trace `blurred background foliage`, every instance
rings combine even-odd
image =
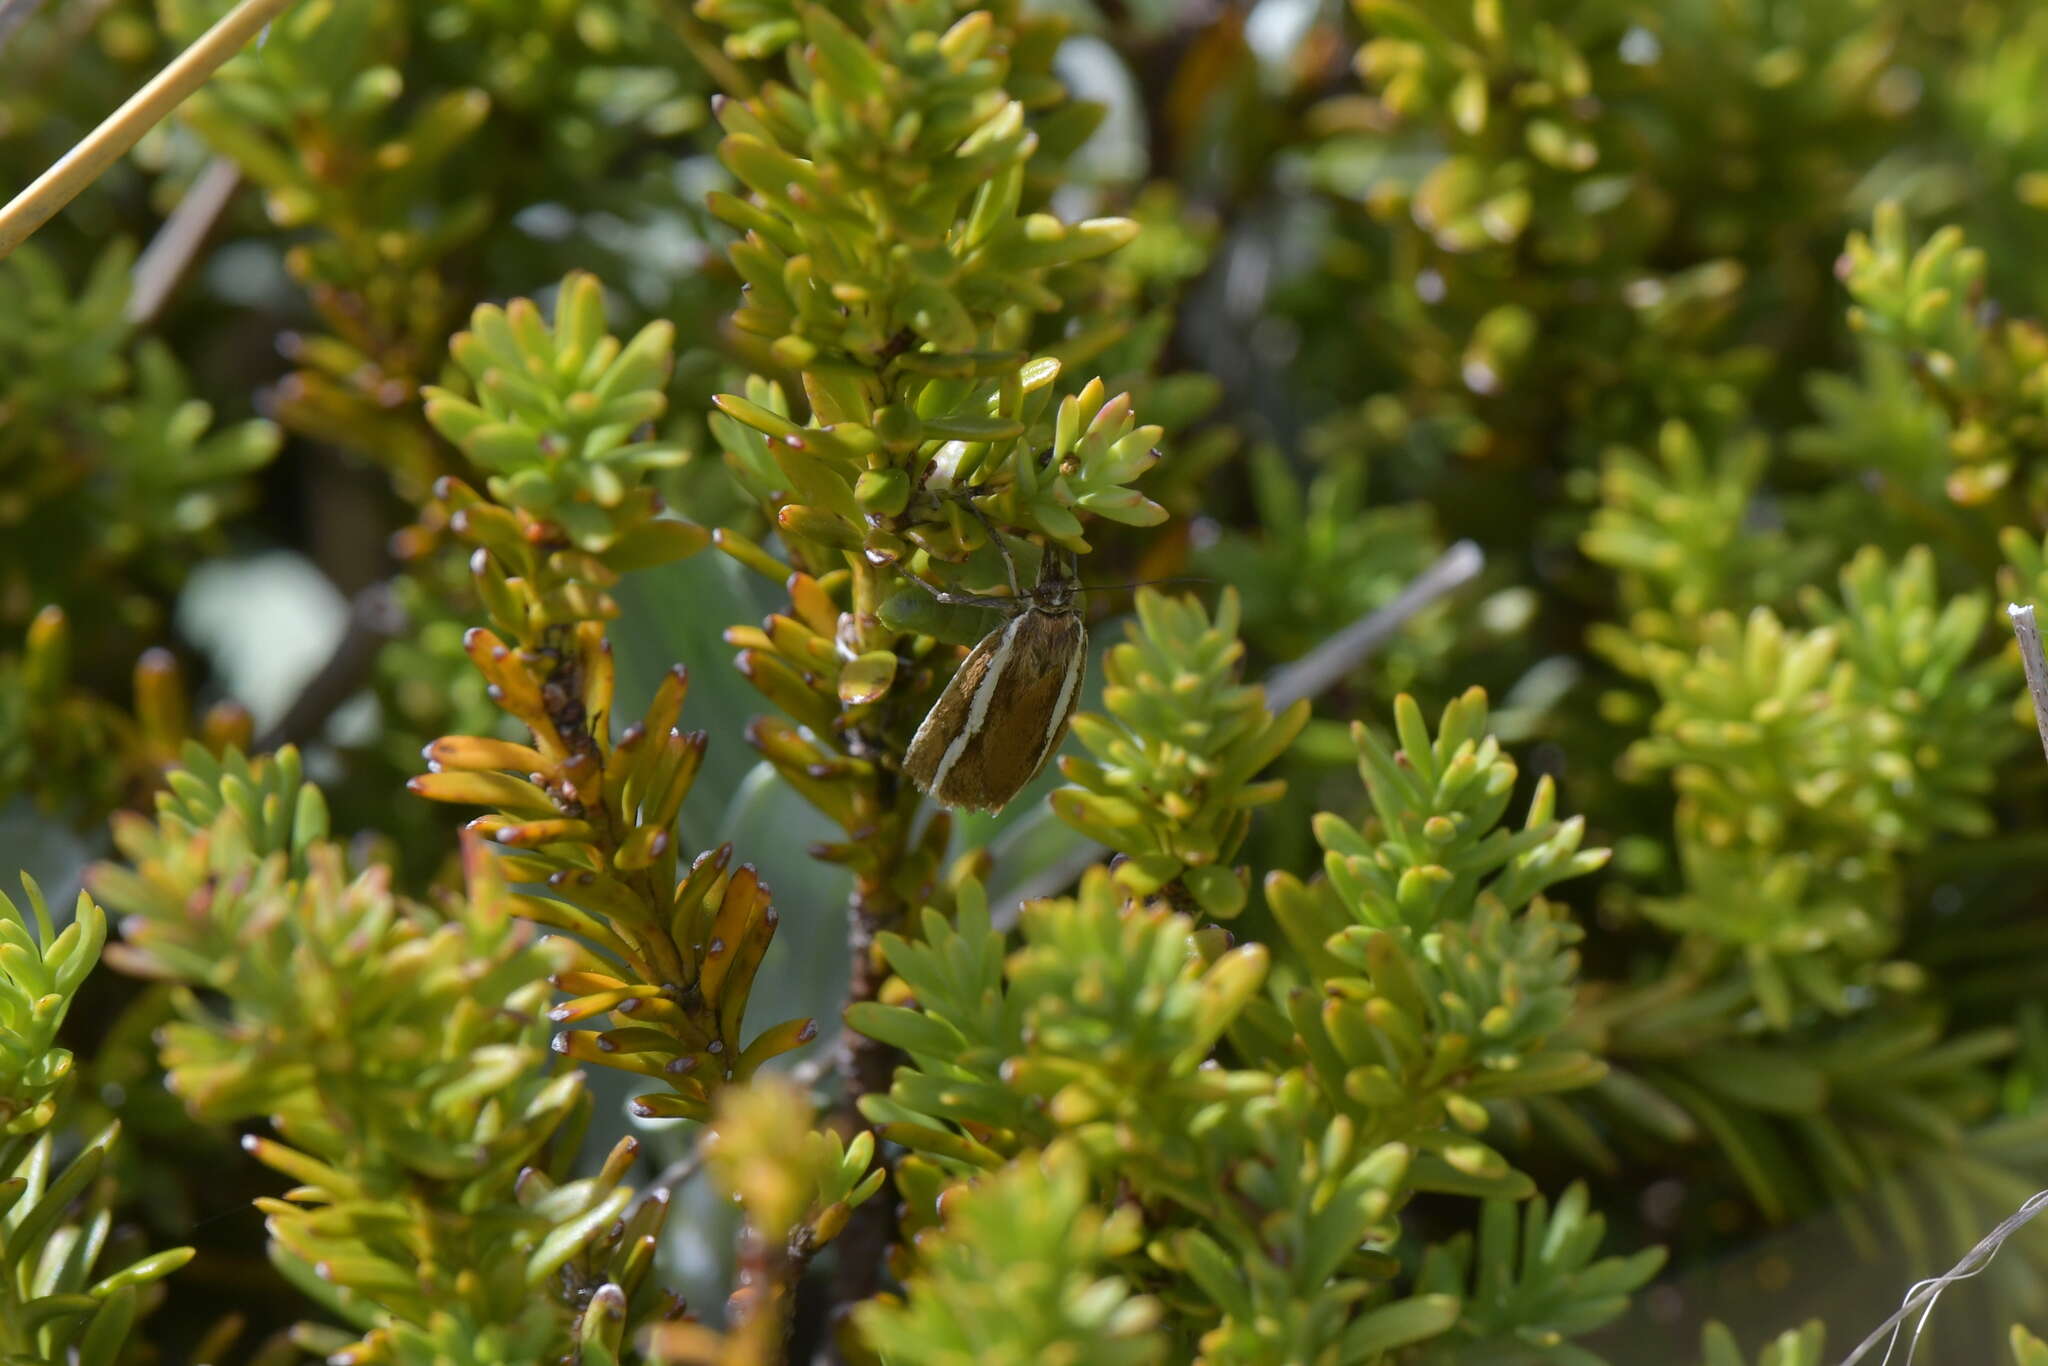
[[[1154,619],[1099,627],[1086,705],[1062,791],[1051,772],[999,817],[962,817],[951,850],[992,848],[995,905],[1091,832],[1131,856],[1121,885],[1143,895],[1199,866],[1186,909],[1259,943],[1342,914],[1386,930],[1373,892],[1315,872],[1398,827],[1400,804],[1374,788],[1393,700],[1434,716],[1476,684],[1519,764],[1501,781],[1583,820],[1577,977],[1559,966],[1576,930],[1461,928],[1530,979],[1441,989],[1483,1014],[1488,991],[1546,1002],[1538,1049],[1599,1058],[1609,1070],[1578,1090],[1486,1097],[1491,1142],[1550,1196],[1526,1209],[1567,1263],[1536,1268],[1426,1350],[1431,1361],[1681,1360],[1722,1366],[1813,1314],[1838,1344],[2048,1181],[2048,772],[2034,751],[1998,607],[2048,597],[2048,13],[1989,0],[1061,0],[1027,53],[1100,120],[1066,123],[1029,156],[1028,202],[1067,221],[1121,215],[1136,236],[1103,260],[1058,263],[1040,281],[1059,308],[1019,339],[1068,363],[1060,392],[1099,375],[1165,433],[1137,488],[1170,515],[1159,528],[1092,523],[1091,582],[1204,576],[1211,608],[1151,608]],[[705,206],[743,188],[716,156],[715,96],[783,73],[799,7],[680,0],[306,0],[0,270],[0,841],[61,908],[87,864],[114,855],[107,820],[122,811],[130,840],[182,748],[296,748],[325,795],[320,876],[387,865],[391,935],[501,931],[461,882],[447,809],[404,795],[423,745],[447,735],[523,742],[464,650],[464,631],[500,607],[436,479],[497,471],[458,439],[442,440],[421,391],[478,379],[449,337],[484,303],[549,301],[572,268],[605,281],[611,330],[674,328],[651,419],[661,456],[635,471],[694,522],[767,544],[759,451],[713,393],[802,395],[807,358],[734,321],[736,233]],[[763,863],[782,919],[755,985],[757,1031],[771,1021],[837,1017],[847,871],[800,852],[834,831],[743,739],[762,705],[726,644],[783,607],[741,554],[639,567],[606,588],[617,711],[659,715],[664,670],[689,665],[688,725],[711,738],[680,785],[680,839],[690,852],[732,844]],[[151,1033],[176,1018],[188,1069],[232,1032],[281,1026],[197,1011],[191,963],[147,986],[97,974],[63,1025],[81,1065],[73,1150],[114,1165],[124,1218],[157,1247],[199,1246],[156,1318],[165,1360],[203,1360],[261,1267],[261,1223],[242,1197],[275,1189],[231,1144],[257,1103],[188,1118],[160,1086]],[[1147,668],[1178,661],[1205,717],[1256,716],[1240,689],[1384,605],[1461,539],[1484,549],[1477,583],[1288,717],[1255,808],[1111,830],[1117,782],[1175,786],[1191,756],[1147,747]],[[225,6],[210,0],[48,0],[0,7],[0,187],[28,181]],[[1426,1194],[1405,1211],[1413,1283],[1485,1299],[1487,1266],[1514,1257],[1505,1191]],[[1941,1353],[1991,1360],[1996,1325],[2048,1308],[2048,1234],[2023,1237],[1943,1315]],[[1057,1260],[1117,1262],[1112,1223],[1055,1248],[1044,1212],[1081,1208],[1071,1155],[976,1194],[964,1224],[989,1220]],[[488,1194],[533,1237],[611,1205],[632,1077],[592,1069],[598,1124],[572,1196]],[[661,1241],[666,1281],[715,1304],[730,1276],[734,1216],[702,1181],[678,1193]],[[1549,1275],[1591,1303],[1592,1258],[1664,1245],[1625,1318],[1575,1348],[1564,1337],[1618,1315],[1647,1266],[1611,1278],[1615,1313],[1554,1325],[1539,1292]],[[223,199],[190,262],[137,248],[209,184]],[[933,1251],[925,1283],[966,1296],[986,1271],[972,1242]],[[674,1120],[646,1124],[642,1165],[679,1156]],[[1146,1311],[1098,1304],[1145,1360]],[[1787,1332],[1763,1360],[1817,1361],[1818,1338]],[[815,1155],[824,1210],[859,1176]],[[877,1312],[879,1334],[915,1333],[917,1312]],[[516,1284],[480,1288],[477,1303],[516,1302]]]

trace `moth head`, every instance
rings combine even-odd
[[[1025,595],[1032,609],[1050,614],[1062,614],[1077,611],[1081,587],[1075,572],[1073,553],[1055,545],[1048,545],[1042,552],[1038,581]]]
[[[1077,611],[1080,594],[1080,585],[1070,577],[1040,583],[1028,596],[1032,610],[1056,615]]]

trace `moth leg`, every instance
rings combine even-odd
[[[912,573],[905,572],[904,577],[930,595],[937,601],[945,605],[990,608],[1013,611],[1018,607],[1016,599],[984,595],[961,593],[939,589]]]
[[[962,495],[959,501],[982,525],[991,542],[997,550],[1005,566],[1008,583],[1013,599],[1022,597],[1016,566],[1006,542],[986,513],[975,503],[970,495]]]

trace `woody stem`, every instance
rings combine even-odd
[[[896,1229],[895,1202],[886,1191],[856,1207],[835,1242],[836,1264],[829,1291],[835,1328],[840,1317],[876,1292]],[[900,900],[864,878],[857,881],[849,906],[849,944],[852,970],[848,993],[848,1003],[874,1000],[887,974],[873,946],[876,934],[902,916]],[[848,1028],[839,1036],[838,1067],[844,1090],[834,1120],[849,1135],[867,1126],[857,1107],[862,1096],[886,1092],[897,1061],[895,1050]],[[842,1360],[834,1343],[828,1341],[819,1351],[819,1363],[833,1363]]]
[[[899,810],[898,763],[877,765],[862,803],[878,850],[872,861],[858,864],[848,906],[849,1004],[875,1000],[888,974],[874,942],[880,933],[900,926],[909,908],[894,888],[908,814]],[[896,1229],[895,1203],[884,1193],[859,1205],[834,1243],[837,1256],[829,1297],[834,1321],[876,1292]],[[894,1049],[847,1027],[839,1035],[836,1062],[842,1088],[833,1124],[849,1137],[867,1126],[858,1106],[864,1096],[887,1092],[898,1058]],[[882,592],[881,577],[873,567],[855,560],[852,600],[853,626],[861,650],[885,648],[894,642],[876,615]],[[821,1365],[843,1359],[829,1338],[817,1356]]]

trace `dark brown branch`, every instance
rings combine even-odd
[[[815,1361],[820,1366],[832,1366],[841,1361],[836,1342],[840,1320],[879,1289],[888,1252],[897,1234],[896,1205],[886,1189],[855,1208],[835,1242],[836,1258],[829,1291],[830,1317]],[[850,1003],[875,1000],[888,974],[874,945],[877,935],[900,920],[905,908],[887,889],[864,876],[858,877],[849,905]],[[863,1096],[887,1092],[898,1060],[894,1048],[843,1026],[832,1050],[844,1088],[833,1123],[849,1138],[867,1125],[858,1105]]]
[[[218,219],[242,183],[239,168],[225,157],[216,157],[208,162],[136,261],[131,272],[131,291],[126,313],[129,323],[139,329],[149,326],[189,268]]]
[[[1451,546],[1386,605],[1357,619],[1298,660],[1276,670],[1264,681],[1268,708],[1277,712],[1303,697],[1316,697],[1362,665],[1419,612],[1475,578],[1484,566],[1484,554],[1474,542],[1460,541]],[[1060,893],[1110,851],[1093,841],[1084,841],[1064,857],[992,900],[992,919],[999,930],[1012,926],[1023,903]],[[1037,827],[1027,820],[1010,828],[992,851],[999,867],[1006,853],[1025,841]]]
[[[743,68],[725,54],[719,41],[692,13],[686,0],[668,0],[659,6],[659,12],[702,68],[722,90],[743,99],[753,97],[756,87]]]
[[[728,1322],[738,1338],[759,1349],[771,1343],[779,1345],[779,1357],[786,1360],[795,1323],[796,1291],[817,1249],[809,1224],[800,1224],[778,1245],[749,1227],[743,1233],[738,1261],[738,1286],[727,1300]]]
[[[0,50],[4,48],[12,37],[41,6],[45,0],[0,0]]]
[[[301,744],[316,737],[332,713],[367,684],[382,646],[407,628],[408,618],[389,583],[376,583],[360,591],[352,599],[347,627],[328,658],[301,691],[281,718],[255,741],[258,751],[273,750],[287,744]]]
[[[1477,544],[1468,540],[1455,543],[1404,587],[1392,601],[1357,620],[1324,641],[1300,659],[1275,670],[1265,681],[1268,706],[1277,711],[1301,698],[1318,696],[1367,661],[1415,615],[1478,576],[1486,560]]]
[[[682,1156],[667,1165],[648,1186],[649,1193],[659,1191],[670,1196],[693,1179],[703,1168],[705,1159],[701,1143],[693,1143],[692,1147]]]

